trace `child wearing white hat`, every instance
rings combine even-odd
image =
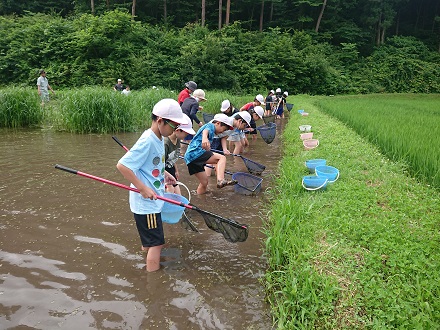
[[[241,111],[232,115],[233,120],[234,132],[230,134],[227,140],[234,144],[234,149],[233,154],[239,154],[243,153],[245,146],[245,139],[246,139],[244,131],[245,129],[250,127],[251,115],[246,111]]]
[[[233,122],[231,118],[223,114],[219,114],[215,116],[213,121],[207,123],[200,128],[194,136],[187,149],[184,158],[190,175],[195,175],[199,181],[199,184],[197,188],[197,194],[202,194],[206,193],[208,184],[208,177],[205,172],[205,165],[207,164],[216,165],[217,183],[217,188],[222,188],[228,185],[232,185],[237,182],[233,180],[229,181],[225,180],[224,174],[226,165],[226,157],[222,154],[211,152],[211,143],[213,140],[215,134],[219,134],[232,129]]]
[[[260,94],[258,94],[255,98],[253,102],[250,102],[244,105],[240,108],[240,111],[247,111],[251,114],[251,110],[255,108],[256,106],[260,106],[264,104],[265,102],[265,98]],[[253,137],[253,139],[256,139],[257,135],[255,119],[251,117],[249,134],[250,133]],[[248,146],[248,142],[246,138],[245,142]]]
[[[190,119],[185,113],[184,115],[188,122],[188,124],[183,124],[179,125],[173,133],[169,137],[164,137],[165,157],[165,170],[172,175],[173,175],[176,180],[179,180],[179,173],[178,168],[176,163],[179,159],[180,155],[180,149],[181,145],[180,140],[184,140],[188,134],[192,135],[197,134],[192,127]],[[180,188],[179,186],[167,185],[166,188],[167,192],[181,194]]]
[[[164,201],[157,199],[157,195],[163,196],[165,189],[165,184],[176,184],[176,179],[165,170],[165,154],[163,138],[169,136],[182,124],[187,124],[188,120],[183,114],[177,101],[172,99],[163,99],[154,106],[151,115],[152,120],[151,127],[143,133],[134,145],[118,162],[117,168],[126,179],[131,182],[131,186],[138,189],[140,193],[129,191],[129,200],[130,208],[134,215],[143,250],[147,251],[146,260],[146,270],[150,272],[158,270],[160,266],[160,253],[165,242],[161,214]]]

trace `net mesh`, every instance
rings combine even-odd
[[[241,157],[244,162],[245,165],[250,173],[253,174],[259,175],[264,171],[266,167],[263,165],[251,160],[244,157]]]
[[[197,228],[195,226],[192,220],[191,211],[187,209],[183,212],[181,224],[181,226],[188,231],[199,232]]]
[[[211,213],[204,211],[200,212],[207,226],[211,229],[219,233],[221,233],[226,240],[233,243],[246,241],[248,234],[248,229],[247,225],[242,225],[235,221],[230,219],[226,219]]]
[[[266,116],[263,116],[263,120],[265,124],[272,123],[276,122],[275,121],[276,115],[270,115]]]
[[[214,118],[214,114],[206,113],[202,113],[203,120],[206,124],[207,123],[213,119]]]
[[[275,139],[276,133],[276,124],[272,123],[268,123],[264,125],[257,128],[259,131],[261,136],[266,143],[269,144]]]

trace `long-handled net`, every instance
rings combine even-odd
[[[249,173],[257,175],[261,175],[263,171],[264,171],[266,167],[262,164],[258,163],[243,156],[239,154],[235,154],[231,153],[230,155],[238,157],[240,157],[243,161]],[[211,150],[211,151],[219,153],[224,154],[223,151],[212,149]]]
[[[248,226],[244,224],[241,224],[231,219],[225,218],[207,211],[203,210],[192,204],[187,204],[160,196],[156,196],[157,198],[166,202],[175,204],[198,212],[203,218],[207,226],[211,229],[219,233],[221,233],[226,240],[233,243],[238,242],[244,242],[248,236]],[[56,164],[55,168],[65,171],[69,173],[81,176],[121,188],[139,193],[139,190],[125,185],[89,174],[60,165]]]
[[[252,175],[248,173],[240,172],[235,172],[235,173],[225,170],[224,172],[232,176],[232,179],[236,181],[236,183],[234,186],[234,192],[245,195],[256,195],[261,189],[261,185],[263,178]],[[211,165],[205,164],[205,167],[212,168],[210,169],[215,169],[215,167]]]

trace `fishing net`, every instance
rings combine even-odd
[[[207,123],[211,121],[214,118],[214,114],[206,113],[202,113],[203,119],[204,122]]]
[[[260,133],[260,134],[264,141],[268,144],[272,143],[276,135],[276,124],[272,123],[267,123],[267,124],[257,127],[257,129]]]
[[[263,120],[265,124],[272,123],[276,122],[275,121],[276,115],[272,114],[274,115],[263,116]]]
[[[248,229],[247,225],[240,224],[233,220],[224,218],[203,210],[199,210],[201,215],[202,215],[206,224],[210,229],[222,234],[224,238],[228,241],[233,243],[246,241],[248,234]]]
[[[266,167],[263,165],[251,160],[246,158],[242,156],[240,156],[242,159],[250,174],[261,175],[263,171],[264,171]]]
[[[291,111],[294,105],[295,104],[286,103],[286,107],[289,112]]]
[[[247,173],[239,172],[237,172],[232,175],[232,179],[237,181],[237,184],[234,185],[234,191],[239,194],[246,195],[254,195],[258,194],[261,190],[261,184],[263,180],[263,179]]]

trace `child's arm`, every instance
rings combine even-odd
[[[150,188],[143,184],[134,173],[133,171],[124,165],[118,162],[117,167],[117,168],[125,178],[133,184],[140,192],[143,197],[146,198],[153,200],[157,199],[156,196],[155,192]]]
[[[210,150],[210,142],[208,138],[209,130],[206,128],[205,128],[202,133],[202,148],[208,151]]]
[[[203,124],[198,118],[196,114],[197,114],[199,108],[199,104],[197,103],[194,104],[192,104],[190,109],[190,113],[189,117],[193,119],[198,125],[200,128]]]
[[[227,140],[228,136],[224,136],[226,137],[221,138],[221,143],[223,152],[225,155],[229,155],[231,154],[227,147]]]

